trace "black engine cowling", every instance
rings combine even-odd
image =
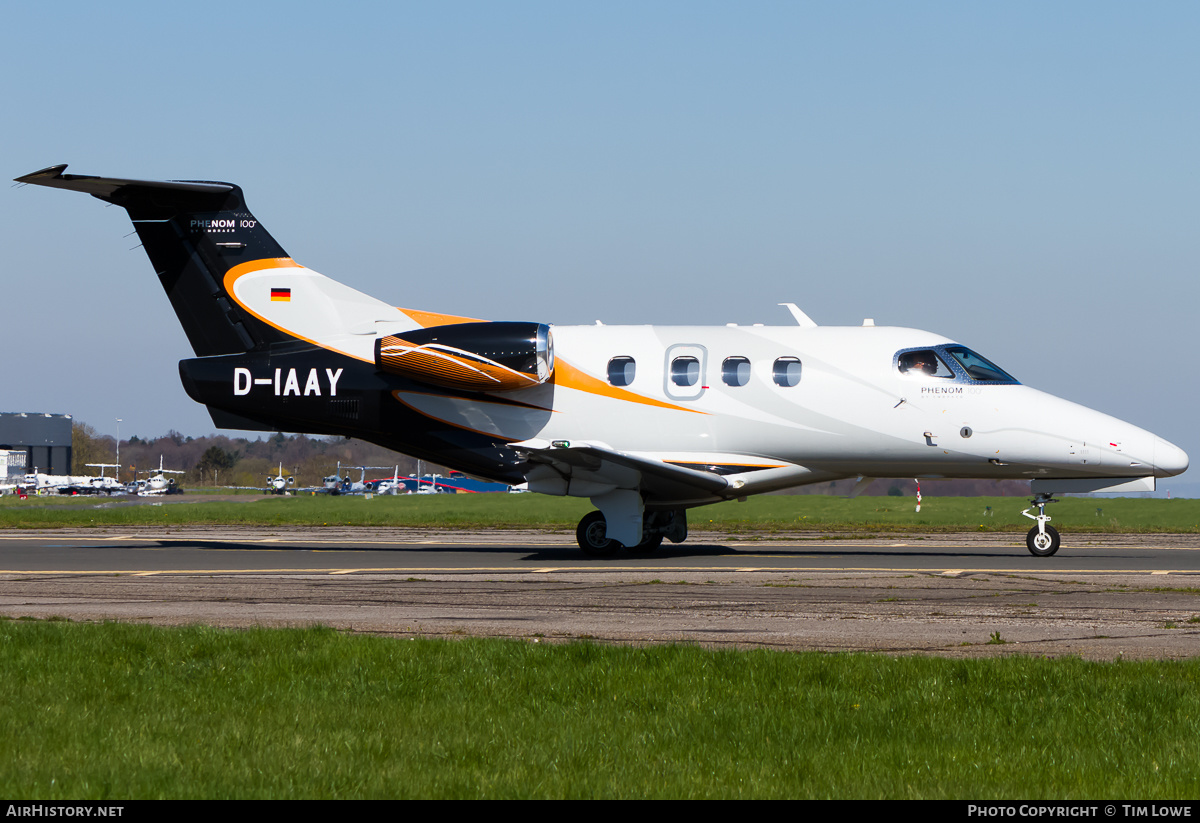
[[[470,391],[508,391],[535,386],[549,380],[553,373],[554,363],[552,334],[548,325],[528,322],[477,322],[445,325],[413,330],[380,338],[375,345],[375,364],[383,371],[437,386]]]

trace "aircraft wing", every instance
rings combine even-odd
[[[525,474],[529,490],[547,494],[597,498],[616,490],[638,490],[649,505],[689,506],[742,498],[749,495],[841,478],[847,475],[812,470],[802,465],[745,455],[745,471],[726,474],[695,469],[651,457],[618,451],[605,444],[592,441],[548,441],[536,439],[508,444],[528,462]]]
[[[640,488],[648,500],[718,499],[738,496],[733,484],[724,476],[679,466],[659,460],[617,451],[606,445],[587,441],[548,441],[532,440],[510,445],[533,465],[526,474],[531,490],[582,496],[595,496],[617,488]]]

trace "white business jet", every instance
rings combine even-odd
[[[266,487],[263,494],[287,495],[295,483],[295,477],[290,475],[285,477],[282,470],[282,463],[280,463],[278,472],[276,476],[267,475],[266,480]]]
[[[181,491],[176,485],[175,477],[167,478],[167,474],[186,474],[184,470],[167,470],[163,468],[163,456],[160,454],[160,466],[156,469],[146,470],[147,477],[137,482],[139,496],[153,496],[176,493]]]
[[[789,303],[794,325],[774,327],[555,326],[534,322],[493,322],[392,306],[301,266],[292,259],[248,210],[239,186],[205,181],[148,181],[66,174],[64,164],[17,178],[18,182],[84,192],[126,209],[197,356],[179,364],[185,390],[208,408],[217,427],[356,436],[466,473],[548,494],[588,497],[598,509],[581,520],[576,535],[583,551],[601,557],[625,547],[638,552],[686,539],[688,508],[801,485],[848,477],[1015,478],[1032,480],[1030,553],[1053,556],[1061,540],[1044,509],[1056,493],[1153,490],[1156,478],[1178,475],[1189,465],[1186,453],[1151,432],[1027,386],[971,349],[928,331],[887,327],[820,327]]]

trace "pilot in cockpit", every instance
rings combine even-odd
[[[899,359],[898,366],[901,373],[908,374],[917,374],[936,375],[938,366],[934,360],[935,356],[931,350],[906,352]]]

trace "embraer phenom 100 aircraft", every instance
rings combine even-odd
[[[599,557],[625,547],[640,551],[687,538],[687,509],[776,490],[847,477],[1030,478],[1037,512],[1026,543],[1035,556],[1053,556],[1061,542],[1044,509],[1054,493],[1154,490],[1155,478],[1178,475],[1189,465],[1184,451],[1143,429],[1028,387],[966,346],[925,331],[887,327],[820,327],[789,303],[795,326],[554,326],[536,322],[492,322],[391,306],[295,263],[248,210],[239,187],[223,182],[133,180],[66,174],[63,164],[17,178],[18,182],[85,192],[126,209],[197,356],[179,364],[186,393],[208,407],[216,427],[353,436],[478,476],[548,494],[589,497],[598,510],[584,517],[577,530],[579,546]]]

